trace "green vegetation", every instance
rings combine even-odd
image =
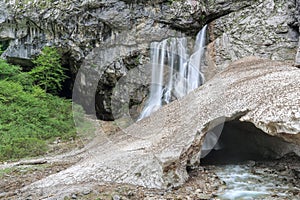
[[[0,171],[0,177],[1,179],[4,175],[9,174],[14,170],[11,168],[6,168],[1,170]]]
[[[0,43],[0,56],[3,52],[3,47]]]
[[[61,87],[61,83],[64,79],[63,71],[59,63],[59,56],[53,48],[45,48],[42,55],[34,62],[38,65],[29,72],[22,72],[20,67],[11,65],[0,59],[0,151],[0,161],[3,160],[42,155],[47,151],[47,143],[52,140],[58,137],[64,140],[76,137],[76,131],[74,125],[72,113],[72,106],[71,101],[60,98],[45,92],[57,92]]]
[[[45,47],[42,52],[40,56],[39,56],[34,60],[34,64],[36,64],[36,67],[31,70],[30,74],[33,78],[34,83],[39,86],[47,92],[49,93],[56,94],[62,87],[62,82],[68,77],[64,74],[64,70],[60,63],[60,56],[55,48],[49,47]]]
[[[9,44],[9,42],[7,41],[0,41],[0,55],[8,48]]]

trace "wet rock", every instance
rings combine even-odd
[[[247,165],[250,167],[254,167],[256,163],[255,161],[251,160],[247,162]]]
[[[247,198],[245,197],[250,197],[258,199],[276,199],[280,200],[286,197],[293,199],[298,199],[299,195],[299,179],[297,180],[293,179],[292,170],[293,172],[295,166],[299,166],[299,159],[295,159],[295,155],[291,154],[283,157],[283,158],[276,160],[269,160],[261,161],[257,162],[256,166],[250,167],[246,164],[233,165],[221,166],[223,167],[218,166],[213,171],[219,175],[222,180],[227,180],[228,186],[221,191],[220,189],[218,193],[220,199],[227,198],[232,199],[240,197]],[[281,168],[283,166],[287,166],[286,170],[282,171]],[[289,161],[293,159],[294,165]],[[247,194],[246,190],[247,191],[252,191],[251,193]],[[246,191],[244,193],[240,191]],[[244,184],[246,182],[249,184]]]

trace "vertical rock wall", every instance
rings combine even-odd
[[[227,67],[232,62],[246,56],[256,56],[281,61],[289,61],[294,62],[297,50],[299,37],[299,28],[295,13],[298,12],[298,4],[293,1],[277,0],[265,0],[263,1],[257,1],[250,6],[219,18],[211,22],[209,28],[209,36],[210,42],[208,45],[207,60],[208,58],[208,66],[205,70],[207,79],[209,79],[216,73]]]
[[[298,0],[295,1],[296,7],[294,12],[295,14],[295,19],[293,25],[295,28],[296,30],[297,28],[299,33],[300,31],[300,25],[299,27],[300,21],[300,1]],[[295,60],[295,65],[299,67],[300,65],[300,44],[299,42],[297,53]],[[299,41],[300,42],[300,39]]]

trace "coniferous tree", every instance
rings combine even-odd
[[[57,51],[56,48],[50,47],[45,47],[42,51],[40,55],[33,61],[36,66],[29,72],[31,74],[36,85],[40,86],[44,91],[49,93],[56,94],[62,89],[62,83],[67,77],[64,73],[64,69],[61,65],[60,61],[61,57]]]

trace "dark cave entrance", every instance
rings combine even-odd
[[[71,52],[64,52],[63,48],[61,51],[61,64],[64,69],[64,74],[68,77],[63,81],[61,90],[58,95],[63,98],[70,99],[72,99],[73,92],[73,88],[78,71],[79,66],[81,65],[81,61],[77,61],[74,57]]]
[[[69,65],[62,65],[65,70],[64,69],[64,74],[68,77],[63,81],[62,86],[62,88],[60,92],[59,91],[59,96],[67,99],[71,99],[72,97],[72,91],[74,83],[75,77],[74,79],[74,74],[72,73],[71,68]]]
[[[290,148],[292,144],[286,142],[276,137],[268,135],[256,127],[252,123],[246,122],[242,122],[238,120],[234,120],[225,123],[222,131],[218,141],[222,149],[212,150],[208,155],[200,160],[201,165],[236,164],[246,161],[251,160],[255,161],[270,160],[277,159],[282,157],[286,154],[290,152]]]

